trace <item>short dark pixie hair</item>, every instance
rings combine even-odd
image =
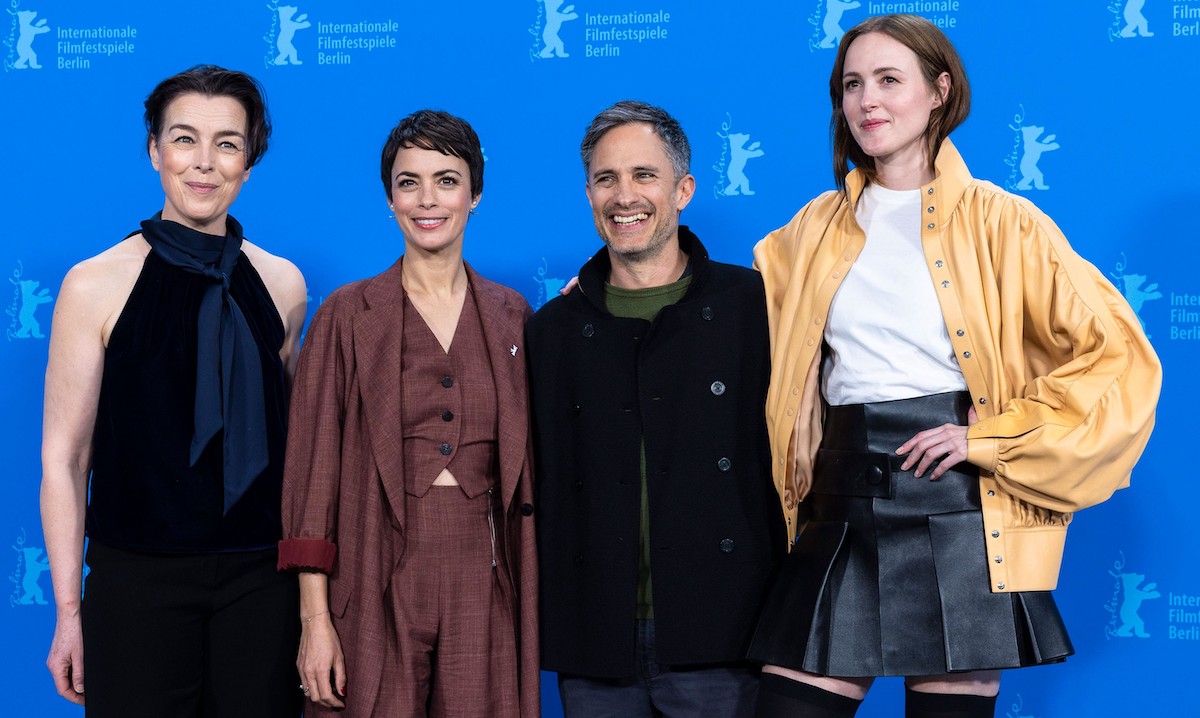
[[[245,111],[247,125],[246,132],[245,167],[249,169],[258,163],[266,152],[271,131],[271,122],[265,99],[265,91],[257,80],[243,72],[230,70],[214,65],[197,65],[159,83],[146,98],[144,120],[147,133],[147,149],[153,139],[160,136],[168,106],[179,96],[190,93],[200,94],[206,97],[230,97],[238,101]]]
[[[623,100],[600,112],[593,120],[586,131],[580,147],[583,166],[589,182],[592,157],[596,145],[605,133],[617,127],[630,124],[643,123],[650,124],[661,141],[664,149],[671,161],[676,183],[689,173],[691,152],[687,137],[677,120],[661,108],[637,101]]]
[[[382,150],[381,167],[381,176],[386,196],[391,200],[392,184],[391,173],[398,151],[403,148],[415,148],[436,151],[444,155],[458,157],[468,164],[471,196],[476,199],[482,194],[484,183],[484,158],[479,139],[476,133],[467,121],[441,110],[421,109],[404,118],[392,129]]]

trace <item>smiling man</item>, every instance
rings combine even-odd
[[[700,240],[678,220],[695,192],[688,141],[677,121],[660,108],[625,100],[601,112],[590,125],[581,144],[587,194],[603,247],[579,272],[579,289],[546,304],[527,324],[537,469],[543,668],[557,672],[566,716],[750,716],[757,691],[757,671],[743,660],[767,581],[786,544],[777,496],[771,481],[764,408],[769,369],[769,342],[762,280],[751,270],[710,261]]]

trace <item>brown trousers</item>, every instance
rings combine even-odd
[[[375,714],[390,717],[517,718],[519,714],[518,659],[514,622],[516,595],[510,582],[503,544],[503,518],[499,497],[490,491],[470,500],[458,486],[432,486],[424,497],[407,496],[406,551],[393,576],[385,600],[390,602],[393,635]]]

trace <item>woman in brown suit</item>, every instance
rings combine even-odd
[[[302,636],[297,663],[310,715],[379,716],[489,716],[521,718],[538,715],[536,587],[530,449],[522,332],[530,307],[516,292],[481,278],[462,260],[463,232],[483,189],[483,159],[477,135],[465,121],[443,112],[421,110],[399,122],[384,145],[381,172],[388,201],[404,237],[405,254],[385,273],[338,288],[320,307],[307,334],[294,388],[284,483],[284,539],[280,545],[280,568],[300,571]]]

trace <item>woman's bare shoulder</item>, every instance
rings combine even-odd
[[[70,291],[90,295],[94,298],[109,294],[120,293],[122,289],[130,289],[140,273],[150,248],[140,234],[136,234],[94,256],[77,263],[69,271],[63,281],[63,291]]]
[[[291,261],[268,252],[262,248],[248,241],[243,241],[242,250],[262,280],[270,295],[284,324],[285,331],[290,335],[298,336],[299,331],[303,324],[307,306],[307,288],[302,273]]]
[[[125,239],[104,251],[73,266],[64,278],[56,304],[56,325],[63,322],[86,332],[99,330],[105,344],[114,323],[137,281],[150,248],[139,233]]]
[[[300,271],[295,264],[285,258],[272,254],[263,248],[248,241],[243,241],[242,250],[272,293],[278,292],[285,293],[304,290],[304,279]]]

